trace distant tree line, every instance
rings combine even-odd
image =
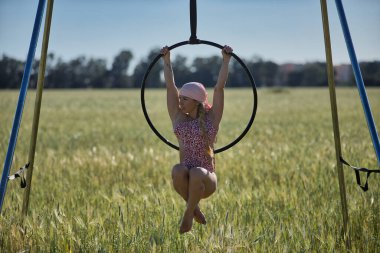
[[[50,53],[47,58],[45,88],[136,88],[140,87],[145,73],[151,62],[157,55],[159,49],[152,49],[147,56],[139,61],[132,71],[128,71],[134,54],[128,50],[122,50],[113,60],[109,68],[105,59],[88,58],[83,55],[66,62]],[[253,76],[258,87],[297,87],[306,86],[315,87],[327,85],[326,63],[322,62],[313,62],[302,64],[279,64],[259,58],[242,59]],[[187,58],[181,55],[176,55],[172,61],[176,82],[179,85],[189,81],[199,81],[209,86],[215,84],[221,62],[220,56],[200,57],[194,58],[190,64]],[[24,62],[3,55],[0,61],[0,89],[19,89],[24,69]],[[380,86],[380,60],[371,62],[361,62],[360,65],[364,81],[366,86]],[[245,71],[237,61],[231,61],[228,83],[229,87],[245,87],[251,85]],[[146,81],[146,87],[159,88],[165,85],[162,76],[162,63],[160,59],[152,68]],[[350,65],[335,68],[337,85],[356,85]],[[39,61],[34,61],[30,82],[30,87],[35,87],[38,73]]]

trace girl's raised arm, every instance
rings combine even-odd
[[[167,92],[167,107],[169,115],[172,121],[173,122],[177,113],[178,113],[179,109],[179,95],[178,90],[175,84],[173,71],[172,68],[170,58],[170,52],[167,46],[166,46],[161,49],[161,53],[163,58],[164,66],[164,76],[166,84]]]
[[[217,82],[214,88],[213,103],[211,111],[212,111],[214,128],[215,126],[217,129],[222,118],[224,106],[224,89],[228,76],[228,67],[230,60],[232,51],[233,51],[231,47],[225,45],[222,51],[223,59],[218,78]]]

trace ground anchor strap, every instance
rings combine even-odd
[[[364,192],[366,192],[368,189],[368,179],[371,173],[380,173],[380,169],[378,170],[373,170],[362,167],[356,167],[351,165],[347,162],[341,157],[340,156],[340,161],[344,164],[350,167],[355,170],[357,184],[361,187]],[[364,186],[361,185],[360,173],[358,172],[364,172],[367,174],[366,181]]]
[[[10,180],[13,180],[19,177],[21,178],[20,186],[21,188],[25,188],[26,186],[26,180],[24,174],[25,170],[29,168],[30,162],[29,162],[22,167],[14,174],[10,176],[8,176],[9,181]]]

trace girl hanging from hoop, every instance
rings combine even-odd
[[[214,88],[213,101],[212,107],[208,102],[206,89],[201,83],[195,82],[191,82],[184,84],[179,92],[175,84],[170,58],[170,52],[167,46],[161,49],[164,65],[164,74],[167,90],[167,102],[168,112],[173,125],[173,129],[179,143],[179,147],[180,163],[175,165],[172,169],[172,177],[174,189],[187,202],[180,227],[180,233],[184,233],[190,231],[192,227],[193,219],[199,223],[206,224],[206,219],[199,207],[200,200],[209,197],[215,192],[217,185],[217,177],[215,173],[215,159],[213,151],[213,147],[222,117],[224,105],[224,89],[228,74],[228,66],[231,58],[232,48],[228,46],[224,46],[222,53],[223,58],[217,82]]]

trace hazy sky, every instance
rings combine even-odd
[[[130,49],[134,55],[134,63],[146,57],[151,49],[165,45],[169,45],[188,39],[190,35],[189,0],[55,0],[49,47],[49,51],[66,60],[82,55],[89,57],[106,58],[109,64],[115,55],[123,49]],[[272,60],[279,63],[290,62],[325,61],[325,56],[320,6],[320,0],[197,0],[198,24],[197,34],[199,39],[212,41],[221,44],[229,44],[234,48],[234,52],[242,58],[249,58],[259,56],[266,60]],[[25,61],[29,45],[38,2],[37,0],[0,0],[0,55],[6,54]],[[359,61],[380,59],[380,0],[343,0],[345,10],[356,52]],[[334,64],[349,62],[348,56],[334,1],[328,0],[328,5]],[[182,54],[189,57],[219,54],[219,50],[209,46],[186,46],[176,49],[176,53]],[[39,59],[43,28],[41,33],[36,55]]]

